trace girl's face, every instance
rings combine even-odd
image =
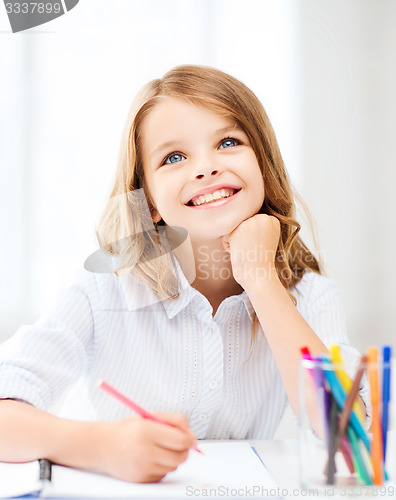
[[[149,191],[154,205],[153,219],[156,223],[162,218],[167,225],[185,227],[193,241],[216,239],[231,232],[243,221],[251,217],[258,212],[264,202],[264,181],[254,152],[244,131],[231,120],[204,108],[173,97],[162,97],[144,120],[142,127],[142,142],[144,173]]]

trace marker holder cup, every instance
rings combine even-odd
[[[340,380],[340,373],[348,374],[351,385],[355,378],[359,367],[359,363],[352,367],[323,360],[302,359],[300,364],[299,385],[299,465],[300,485],[302,489],[314,489],[326,493],[340,489],[352,496],[361,494],[366,488],[386,488],[395,477],[387,463],[395,464],[394,443],[390,442],[389,435],[394,433],[387,432],[386,461],[381,463],[384,473],[381,485],[373,481],[373,460],[372,456],[373,434],[367,430],[371,423],[359,410],[356,402],[353,407],[354,417],[350,416],[342,440],[335,439],[339,431],[341,416],[350,387],[346,391]],[[364,372],[359,386],[366,385],[370,409],[371,407],[371,389],[368,379],[368,364],[363,364]],[[380,362],[375,364],[377,369],[380,400],[380,415],[382,409],[381,392],[384,363]],[[344,390],[344,405],[339,403]],[[392,408],[389,404],[389,422],[391,419]],[[358,431],[359,423],[365,432]]]

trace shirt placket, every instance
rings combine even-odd
[[[210,422],[214,412],[220,402],[223,384],[223,343],[221,333],[217,324],[212,320],[207,326],[203,326],[202,337],[202,371],[201,375],[202,385],[201,397],[199,403],[191,415],[190,422],[193,430],[198,438],[201,439],[205,437]]]

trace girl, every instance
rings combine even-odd
[[[339,342],[349,362],[358,355],[348,344],[338,295],[333,283],[321,275],[319,264],[299,237],[292,192],[272,127],[260,102],[246,86],[229,75],[208,67],[181,66],[145,86],[135,101],[127,121],[112,195],[97,232],[103,249],[117,262],[116,273],[82,272],[47,317],[31,327],[19,330],[2,348],[0,376],[0,460],[23,461],[46,457],[57,463],[100,471],[130,481],[157,481],[184,461],[197,439],[221,439],[272,438],[288,402],[297,414],[299,349],[307,345],[314,354],[326,352],[326,344]],[[69,420],[45,412],[83,375],[95,420]],[[134,416],[97,389],[98,380],[103,378],[177,427],[169,427]],[[188,231],[188,239],[180,245],[171,243],[173,227]]]

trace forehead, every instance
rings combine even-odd
[[[223,128],[236,127],[236,122],[231,118],[208,109],[203,106],[189,102],[179,98],[165,96],[161,96],[157,102],[144,119],[141,128],[141,136],[144,149],[151,149],[156,147],[157,143],[163,143],[171,140],[187,138],[190,135],[198,134],[203,135],[212,133]]]

